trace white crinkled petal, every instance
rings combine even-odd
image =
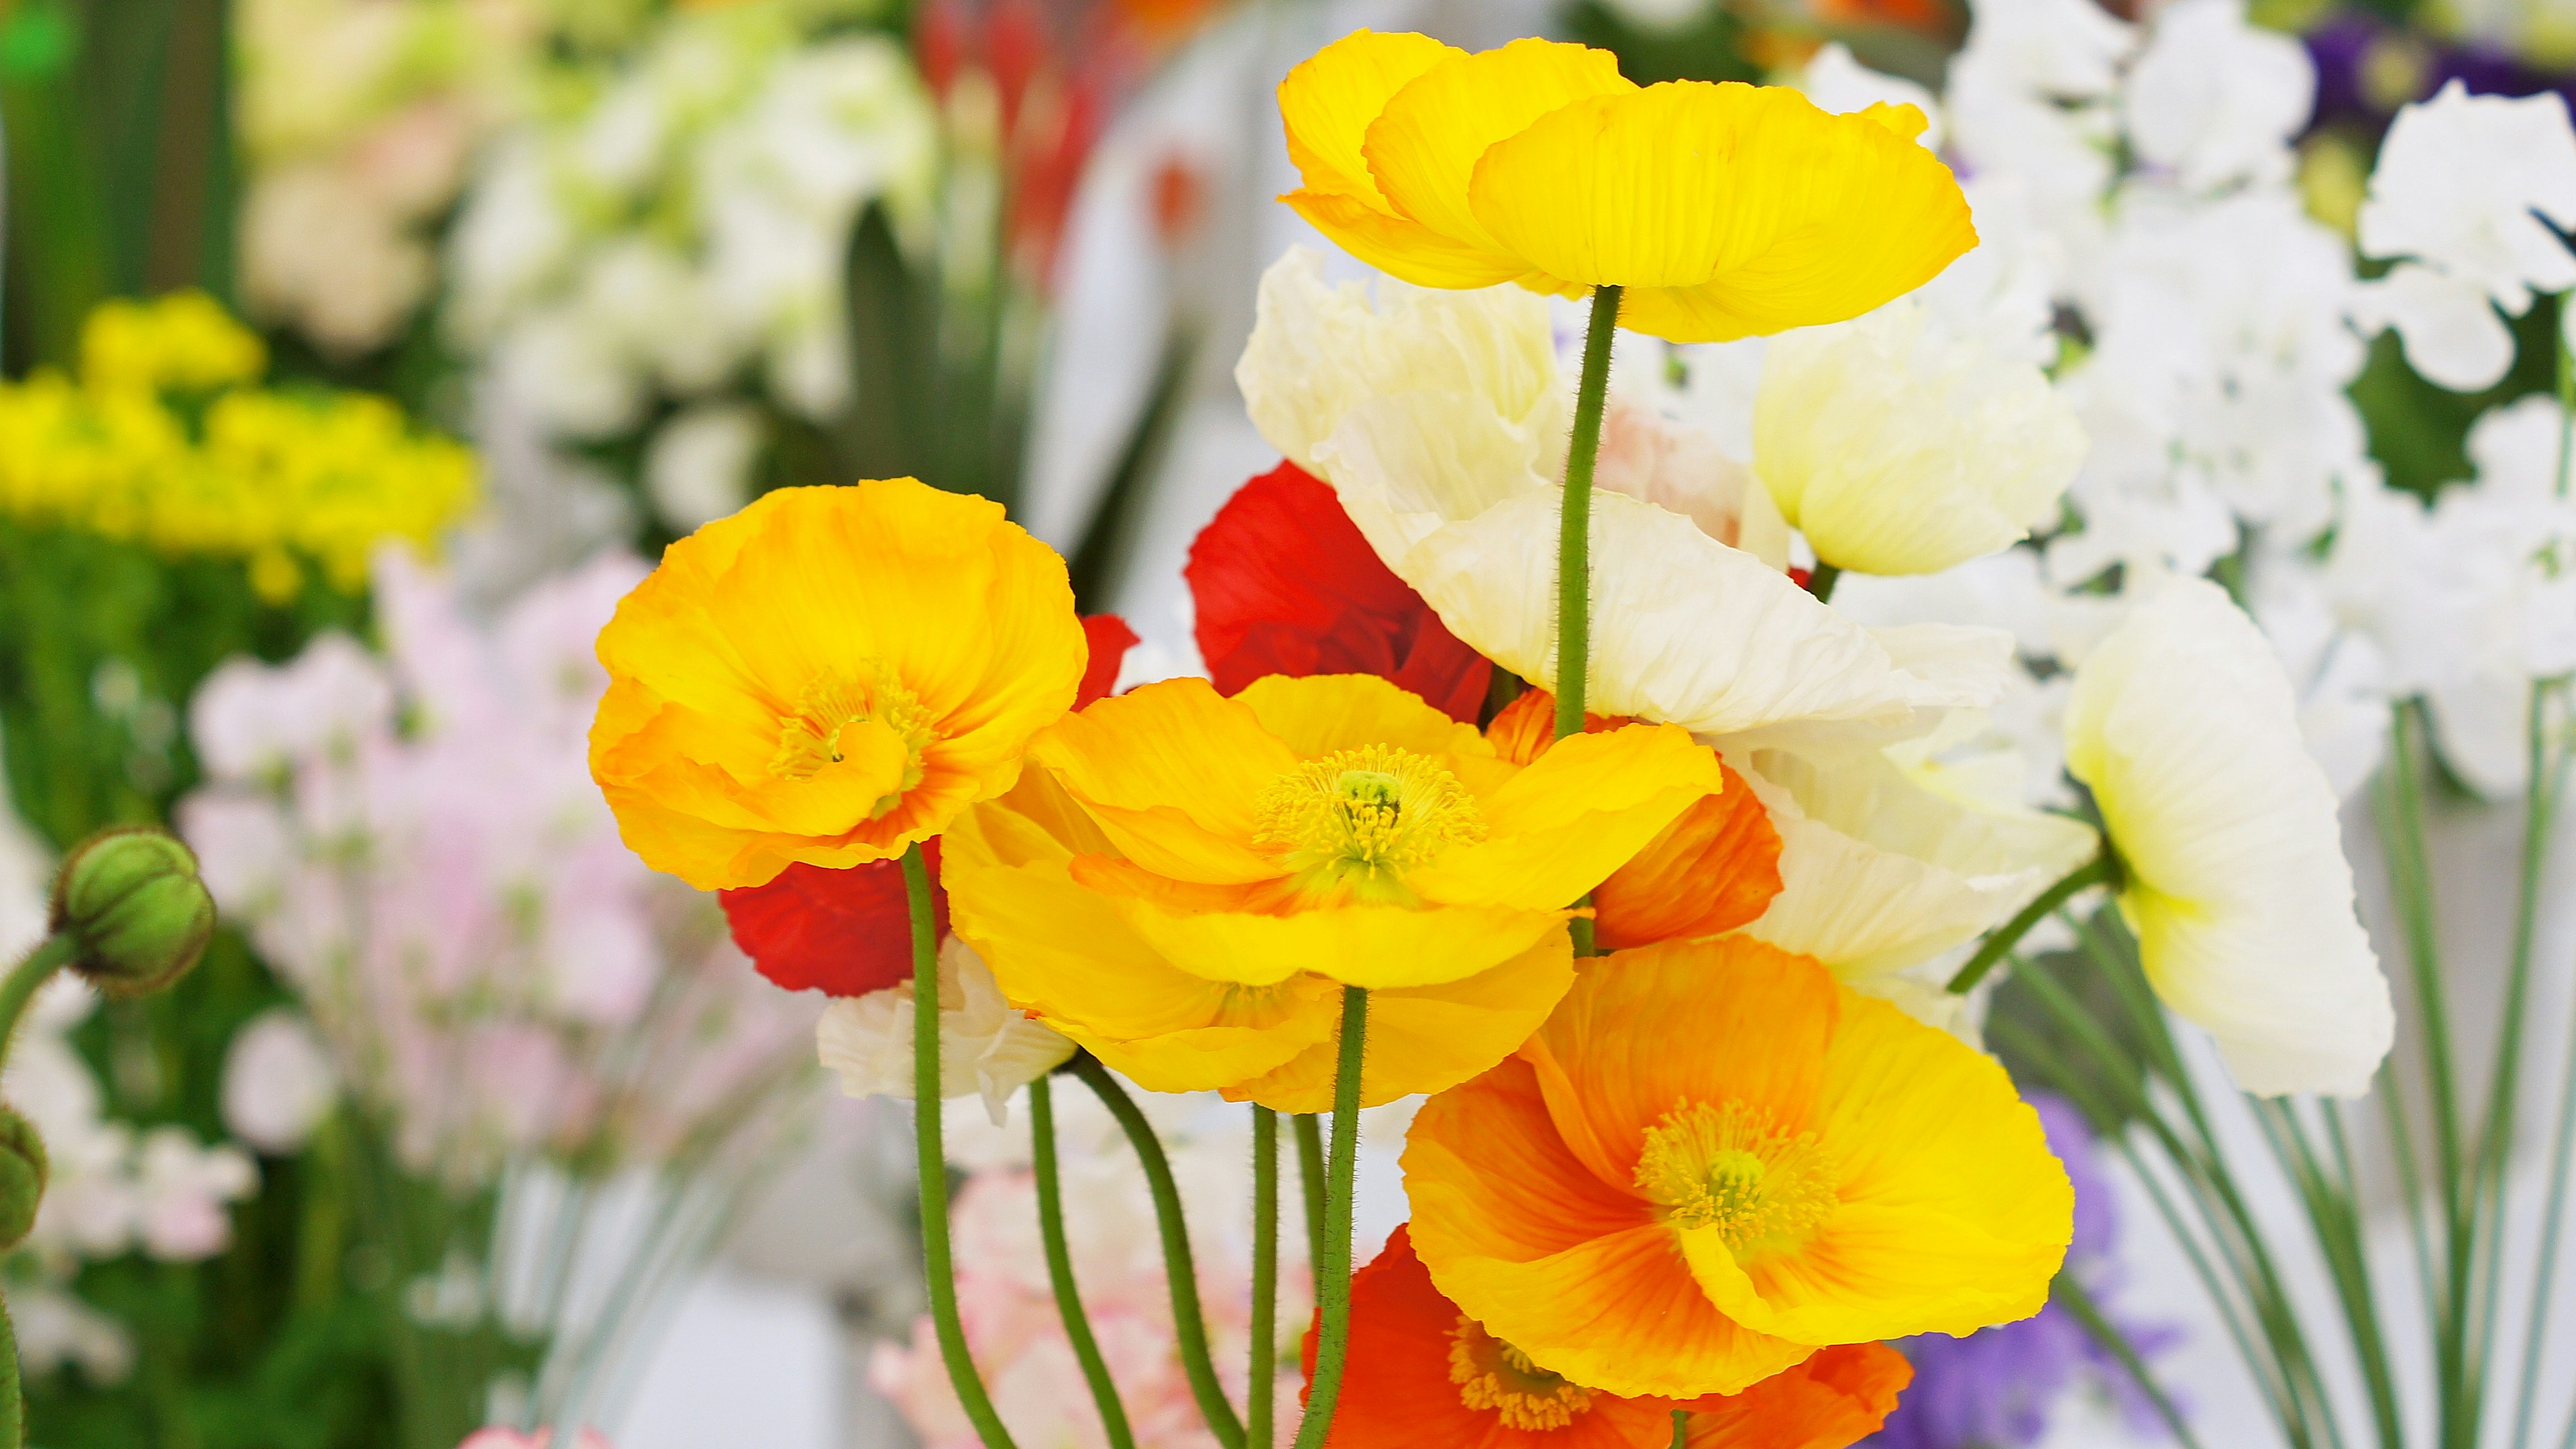
[[[2368,329],[2394,327],[2400,334],[2408,363],[2420,376],[2454,392],[2477,392],[2495,385],[2511,367],[2515,351],[2514,338],[2483,289],[2412,262],[2398,265],[2382,278],[2358,284],[2353,309],[2355,320]]]
[[[941,1095],[946,1098],[979,1095],[998,1126],[1011,1093],[1069,1059],[1075,1049],[1071,1040],[1007,1005],[989,968],[961,939],[951,936],[941,949]],[[914,1098],[914,996],[912,983],[830,1002],[816,1028],[821,1064],[838,1075],[845,1095]]]
[[[1820,960],[1853,982],[1909,968],[1964,943],[2003,921],[2094,853],[2095,833],[2075,820],[2012,806],[1986,807],[1935,790],[1882,754],[1853,755],[1823,766],[1784,752],[1764,751],[1731,760],[1762,800],[1782,838],[1782,890],[1745,934]]]
[[[1679,724],[1707,740],[1745,745],[1883,742],[1929,728],[1940,710],[1992,704],[2010,664],[2011,638],[1999,632],[1926,625],[1874,632],[1854,624],[1751,555],[1717,542],[1683,517],[1620,494],[1598,493],[1591,504],[1592,628],[1586,704],[1593,710]],[[1557,547],[1561,490],[1550,488],[1519,495],[1467,521],[1433,531],[1395,562],[1395,571],[1421,592],[1454,634],[1503,666],[1542,684],[1555,678]]]
[[[2172,1009],[2212,1033],[2239,1085],[2257,1094],[2364,1093],[2393,1040],[2393,1015],[2385,980],[2355,911],[2352,873],[2342,851],[2335,793],[2301,739],[2296,698],[2268,641],[2216,584],[2178,578],[2137,608],[2080,666],[2065,718],[2069,770],[2090,787],[2129,874],[2120,905],[2138,933],[2149,980]]]

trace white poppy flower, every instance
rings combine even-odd
[[[2168,1006],[2210,1032],[2241,1087],[2264,1096],[2313,1091],[2348,1096],[2364,1094],[2393,1040],[2393,1016],[2385,980],[2355,911],[2352,872],[2342,852],[2334,792],[2301,738],[2297,702],[2278,659],[2256,626],[2214,583],[2177,578],[2141,605],[2079,667],[2066,715],[2068,770],[2091,789],[2126,873],[2118,904],[2137,935],[2148,978]]]
[[[1541,683],[1556,679],[1556,572],[1566,409],[1545,304],[1518,289],[1426,294],[1391,286],[1374,306],[1361,286],[1328,287],[1314,254],[1294,251],[1264,275],[1257,326],[1236,372],[1254,421],[1281,452],[1326,479],[1381,559],[1430,603],[1454,634],[1502,666]],[[1868,631],[1819,603],[1776,568],[1663,506],[1605,488],[1593,496],[1589,707],[1682,725],[1703,737],[1741,745],[1885,742],[1930,728],[1943,710],[1992,702],[2009,667],[2010,637],[1991,631],[1934,626]],[[1613,468],[1610,483],[1650,477]]]
[[[944,941],[940,953],[942,1096],[953,1097],[980,1094],[994,1123],[1001,1124],[1011,1093],[1070,1059],[1076,1047],[1069,1039],[1007,1004],[991,971],[972,947],[953,935]],[[914,1097],[914,986],[908,981],[891,988],[831,1002],[816,1026],[821,1064],[838,1074],[846,1096]]]
[[[1918,301],[1903,298],[1854,321],[1792,332],[1775,339],[1767,356],[1755,417],[1755,466],[1782,516],[1805,533],[1820,560],[1871,575],[1932,573],[2009,546],[2052,517],[2086,453],[2084,430],[2037,366],[2000,357],[1974,337],[1947,338]]]

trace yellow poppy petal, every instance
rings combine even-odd
[[[1367,265],[1422,287],[1460,290],[1488,287],[1516,280],[1526,269],[1517,261],[1446,239],[1413,221],[1378,210],[1360,198],[1308,189],[1289,193],[1278,198],[1346,251]]]
[[[1299,762],[1293,753],[1265,730],[1249,707],[1221,696],[1204,679],[1174,679],[1096,702],[1039,734],[1029,749],[1091,813],[1122,851],[1159,875],[1210,883],[1238,883],[1265,879],[1280,873],[1267,857],[1249,848],[1257,827],[1257,801],[1264,788]]]
[[[1446,59],[1467,54],[1430,37],[1413,33],[1379,33],[1362,28],[1327,46],[1289,72],[1277,89],[1289,156],[1299,171],[1310,194],[1350,198],[1381,214],[1393,214],[1361,154],[1367,129],[1401,87]]]
[[[1368,131],[1362,149],[1370,172],[1395,210],[1445,239],[1491,253],[1505,269],[1495,280],[1508,280],[1530,269],[1515,250],[1495,237],[1470,203],[1470,182],[1487,150],[1561,107],[1583,98],[1637,90],[1618,72],[1616,55],[1576,44],[1526,38],[1486,52],[1448,57],[1393,93]]]
[[[1479,905],[1573,900],[1598,885],[1700,799],[1724,789],[1724,772],[1716,755],[1675,725],[1639,725],[1564,739],[1480,802],[1489,834],[1485,842],[1452,848],[1411,875],[1408,882],[1426,898],[1450,904]]]
[[[1368,989],[1438,985],[1484,972],[1531,948],[1569,915],[1565,911],[1454,907],[1417,908],[1364,902],[1320,907],[1287,914],[1185,910],[1153,898],[1108,896],[1131,930],[1174,965],[1210,980],[1264,985],[1307,971]]]
[[[1490,755],[1493,751],[1473,725],[1461,723],[1390,681],[1374,674],[1299,676],[1272,675],[1253,682],[1234,697],[1269,733],[1302,759],[1367,745],[1386,745],[1426,755]]]
[[[1559,929],[1522,954],[1478,976],[1430,987],[1376,990],[1370,995],[1362,1077],[1362,1106],[1376,1105],[1410,1095],[1443,1091],[1473,1077],[1506,1058],[1546,1017],[1574,980],[1570,937]],[[1269,1075],[1225,1090],[1230,1099],[1254,1101],[1278,1111],[1318,1113],[1332,1109],[1338,1064],[1337,1039],[1327,1036]]]
[[[1670,81],[1638,92],[1574,100],[1492,147],[1474,169],[1473,213],[1500,248],[1527,260],[1542,287],[1619,285],[1627,288],[1622,325],[1682,342],[1716,341],[1847,319],[1920,286],[1976,243],[1968,209],[1955,179],[1936,157],[1876,119],[1828,115],[1791,89]]]

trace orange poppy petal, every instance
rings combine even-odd
[[[1652,1223],[1651,1209],[1638,1195],[1591,1175],[1556,1132],[1530,1065],[1516,1058],[1505,1060],[1472,1081],[1426,1101],[1410,1128],[1402,1161],[1407,1193],[1415,1211],[1417,1248],[1429,1254],[1431,1240],[1457,1255],[1512,1261],[1541,1259],[1598,1238]]]
[[[1645,1133],[1679,1104],[1739,1101],[1764,1109],[1781,1127],[1794,1129],[1812,1118],[1825,1058],[1841,1008],[1837,986],[1823,966],[1748,938],[1728,937],[1716,941],[1668,944],[1620,952],[1584,963],[1575,988],[1523,1051],[1567,1146],[1605,1183],[1631,1186]]]
[[[1486,736],[1500,757],[1516,765],[1528,766],[1554,742],[1554,697],[1547,689],[1526,689],[1494,717],[1486,727]],[[1617,728],[1631,722],[1629,717],[1585,713],[1585,731],[1594,732]]]
[[[1723,787],[1723,771],[1715,754],[1675,725],[1636,724],[1562,741],[1479,800],[1491,837],[1480,843],[1454,847],[1409,876],[1408,883],[1430,900],[1466,906],[1571,902],[1597,885],[1700,799]]]
[[[1914,1374],[1904,1355],[1878,1342],[1823,1348],[1803,1362],[1736,1395],[1695,1400],[1689,1404],[1688,1449],[1844,1449],[1880,1429]]]
[[[1783,886],[1779,864],[1782,840],[1765,807],[1739,774],[1725,768],[1725,790],[1700,800],[1594,891],[1597,943],[1612,950],[1664,941],[1716,936],[1758,919]]]

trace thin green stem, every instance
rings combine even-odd
[[[2049,887],[1988,939],[1948,983],[1947,990],[1952,994],[1967,994],[2036,925],[2083,890],[2112,880],[2114,872],[2106,843],[2103,851]]]
[[[937,930],[930,884],[921,848],[915,843],[901,857],[913,933],[916,1156],[925,1277],[935,1332],[949,1376],[966,1415],[987,1449],[1014,1449],[1014,1443],[997,1412],[973,1362],[963,1329],[951,1259],[947,1168],[944,1153]]]
[[[1124,1407],[1088,1319],[1074,1275],[1062,1206],[1050,1076],[1041,1075],[1031,1081],[1029,1095],[1035,1178],[1042,1240],[1051,1286],[1067,1336],[1102,1420],[1105,1436],[1112,1449],[1134,1449],[1135,1441]]]
[[[1687,1449],[1689,1411],[1676,1409],[1672,1412],[1673,1433],[1670,1449]]]
[[[1327,1194],[1327,1231],[1314,1276],[1319,1321],[1317,1355],[1306,1409],[1295,1444],[1296,1449],[1323,1449],[1336,1408],[1348,1343],[1352,1241],[1352,1214],[1368,995],[1364,989],[1345,986],[1338,1052],[1330,1179]]]
[[[2548,1166],[2533,1287],[2516,1398],[2515,1429],[2510,1444],[2525,1444],[2534,1413],[2539,1371],[2547,1341],[2558,1254],[2565,1227],[2567,1190],[2572,1160],[2576,1160],[2576,1016],[2571,1016],[2555,1127]],[[2561,356],[2562,395],[2569,374],[2563,349]],[[2566,459],[2562,448],[2561,483],[2565,480]],[[2569,761],[2563,757],[2556,767],[2563,771]],[[2576,1433],[2576,1417],[2571,1418],[2571,1433]]]
[[[2284,1101],[2253,1099],[2250,1105],[2276,1160],[2298,1191],[2330,1273],[2370,1398],[2374,1423],[2382,1449],[2400,1449],[2403,1439],[2394,1375],[2380,1328],[2362,1221],[2350,1193],[2329,1176],[2294,1108]]]
[[[1606,389],[1623,288],[1603,285],[1593,294],[1570,442],[1560,522],[1558,593],[1558,654],[1555,737],[1562,738],[1583,733],[1588,672],[1589,606],[1589,522],[1592,488],[1606,403]]]
[[[2157,1381],[2127,1336],[2111,1323],[2071,1273],[2061,1272],[2052,1284],[2050,1294],[2101,1348],[2113,1355],[2151,1403],[2176,1440],[2187,1449],[2199,1449],[2199,1444],[2173,1400]]]
[[[1820,602],[1828,602],[1835,590],[1843,571],[1839,566],[1825,562],[1820,559],[1811,572],[1807,585],[1808,592]]]
[[[33,996],[55,972],[70,960],[76,950],[76,940],[69,933],[56,933],[37,946],[4,978],[0,978],[0,1058],[4,1058],[8,1044],[13,1041],[18,1020]]]
[[[1274,1382],[1278,1351],[1276,1316],[1279,1211],[1278,1154],[1278,1113],[1257,1104],[1252,1106],[1254,1215],[1249,1381],[1246,1409],[1247,1449],[1270,1449],[1273,1444]]]
[[[1097,1094],[1124,1130],[1146,1174],[1159,1226],[1178,1349],[1194,1396],[1210,1431],[1224,1449],[1244,1449],[1244,1430],[1217,1377],[1201,1308],[1195,1263],[1178,1189],[1167,1155],[1153,1129],[1125,1090],[1099,1061],[1084,1052],[1073,1059],[1070,1070]]]
[[[1326,1215],[1326,1162],[1320,1121],[1315,1114],[1301,1114],[1293,1116],[1293,1132],[1298,1159],[1309,1253],[1308,1261],[1310,1269],[1322,1262]]]

